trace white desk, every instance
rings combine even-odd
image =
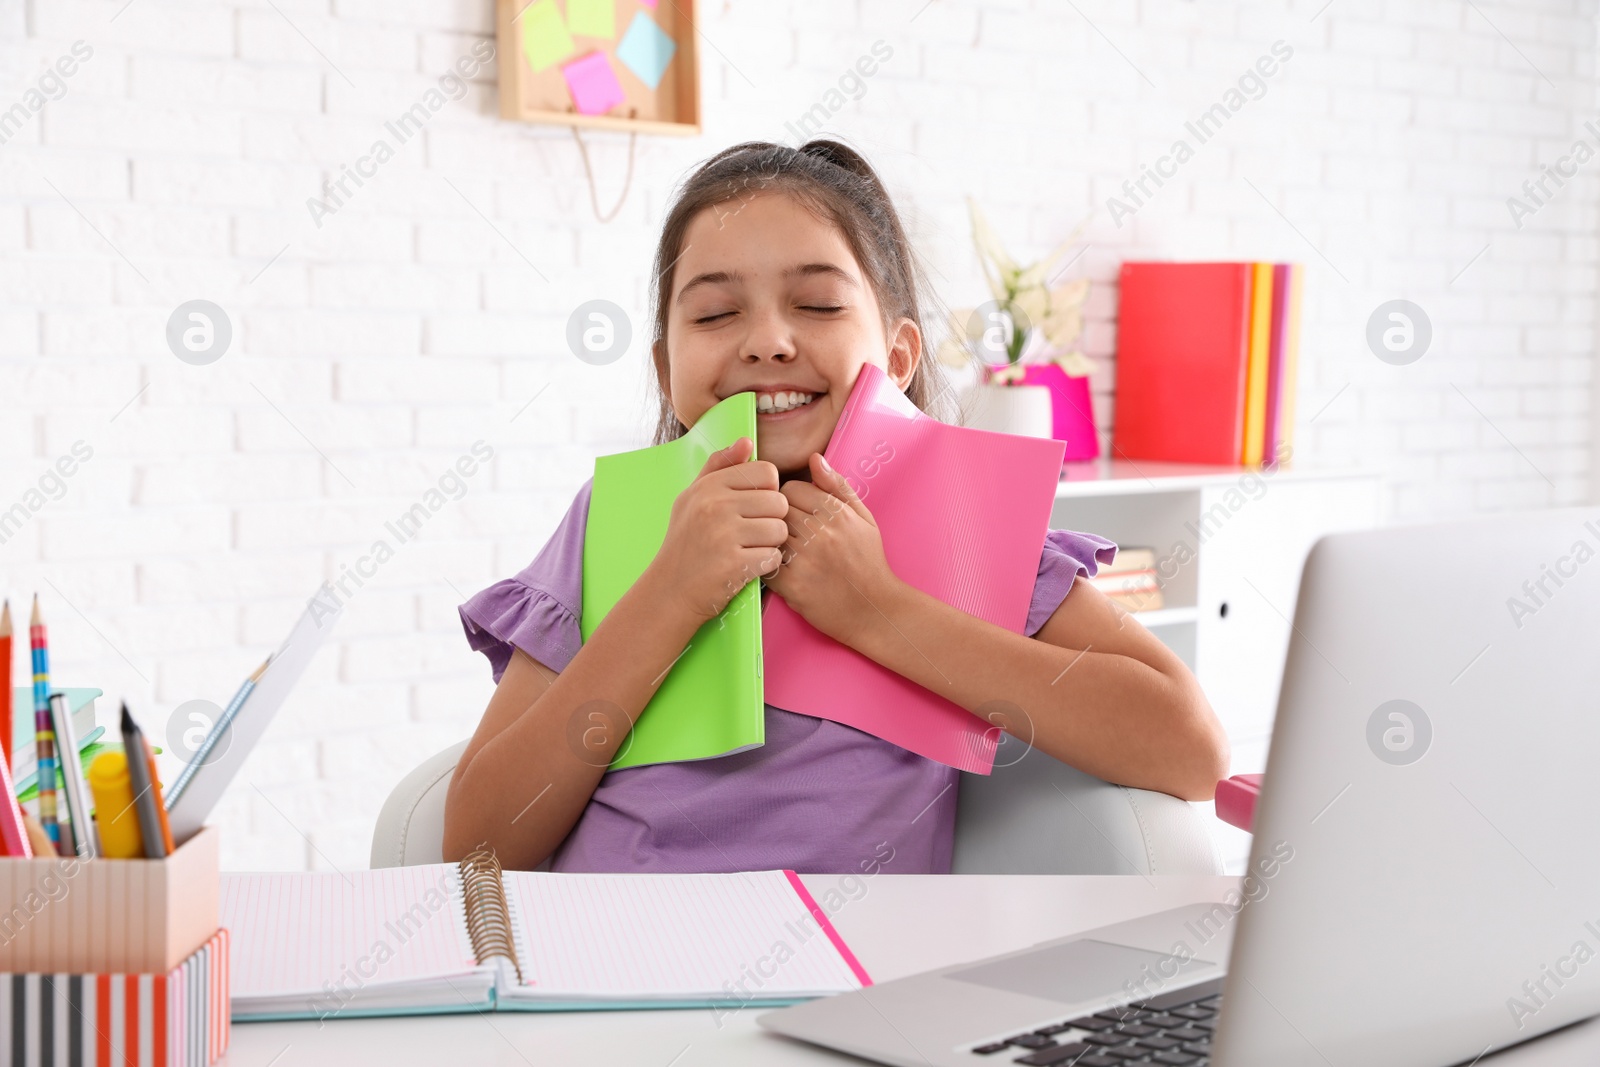
[[[640,1067],[707,1067],[711,1065],[863,1065],[861,1060],[769,1034],[756,1027],[755,1017],[767,1008],[750,1008],[718,1021],[710,1010],[488,1014],[269,1023],[235,1023],[226,1063],[232,1067],[345,1067],[472,1063],[476,1067],[559,1067],[570,1064]],[[833,922],[874,980],[884,981],[961,961],[983,957],[1178,905],[1219,898],[1238,883],[1234,877],[933,876],[881,874],[866,881],[867,892],[834,912]],[[1551,1067],[1600,1062],[1600,1022],[1589,1022],[1480,1062],[1485,1067]],[[802,876],[816,897],[838,884],[838,876]]]

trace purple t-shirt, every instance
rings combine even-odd
[[[757,748],[715,759],[635,767],[605,772],[578,821],[550,859],[550,870],[596,872],[720,872],[786,868],[805,873],[858,873],[875,863],[892,873],[949,873],[951,864],[959,771],[842,724],[765,705],[765,743]],[[580,628],[582,556],[591,481],[585,483],[549,541],[525,570],[480,591],[459,608],[469,645],[487,656],[497,683],[509,662],[514,645],[554,671],[563,671],[582,645]],[[1044,544],[1024,634],[1033,636],[1060,605],[1078,575],[1092,576],[1117,553],[1115,543],[1093,534],[1050,529]]]

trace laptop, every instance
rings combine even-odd
[[[771,1012],[757,1018],[767,1030],[886,1064],[962,1067],[1008,1064],[1108,1067],[1144,1062],[1182,1067],[1388,1067],[1462,1064],[1600,1012],[1600,509],[1585,507],[1330,535],[1315,543],[1303,569],[1249,863],[1239,892],[1215,903],[1189,906]]]

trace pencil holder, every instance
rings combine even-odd
[[[217,830],[203,827],[164,859],[0,858],[0,973],[105,974],[165,974],[179,966],[217,933],[219,925],[219,850]]]

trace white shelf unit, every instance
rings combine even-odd
[[[1052,513],[1051,527],[1098,533],[1124,547],[1154,548],[1165,607],[1134,615],[1190,665],[1227,731],[1232,745],[1231,774],[1255,773],[1264,769],[1304,559],[1315,541],[1326,533],[1375,527],[1380,521],[1380,477],[1358,470],[1281,470],[1269,473],[1232,467],[1105,459],[1067,465]],[[1230,873],[1240,873],[1248,859],[1249,835],[1215,819],[1213,804],[1205,803]]]

